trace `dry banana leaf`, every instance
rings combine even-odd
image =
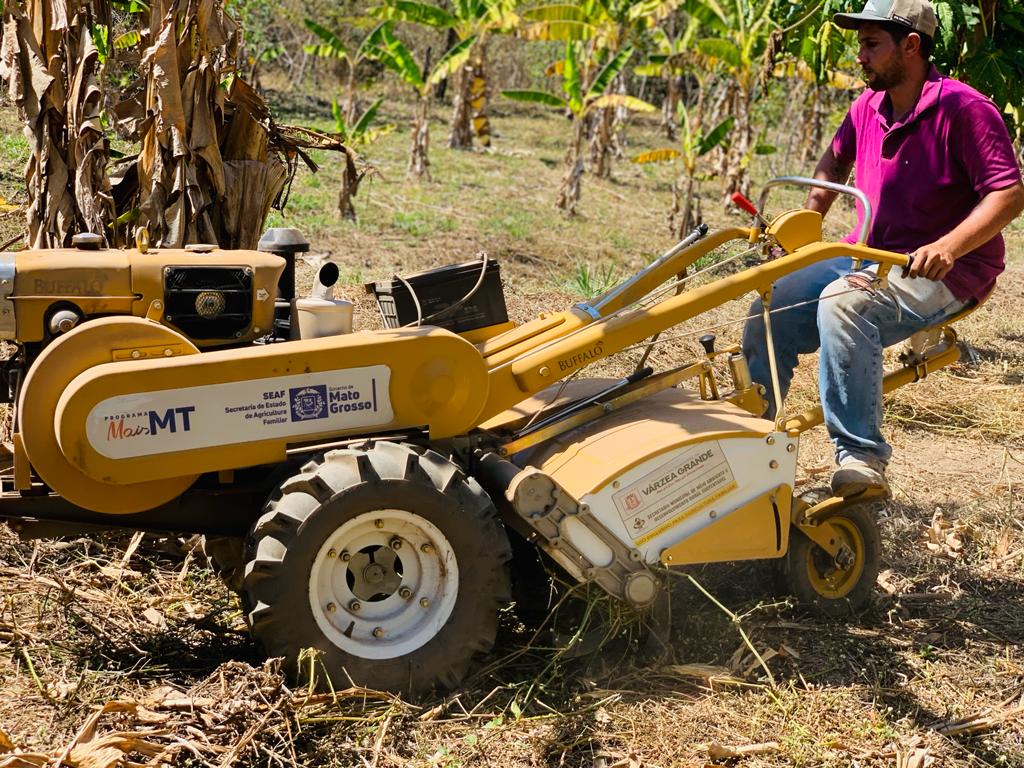
[[[101,95],[95,76],[97,52],[89,30],[96,15],[91,2],[68,3],[64,0],[34,0],[23,5],[11,2],[5,6],[3,44],[0,53],[0,75],[9,82],[9,94],[20,110],[31,151],[25,174],[29,203],[26,209],[28,241],[30,247],[57,247],[69,244],[72,234],[88,230],[105,236],[104,223],[113,219],[113,204],[105,171],[109,151],[100,123]],[[75,53],[73,61],[65,62],[61,57],[68,51]]]
[[[9,0],[5,8],[0,70],[19,109],[32,152],[26,169],[28,246],[38,248],[67,246],[76,232],[98,232],[114,244],[135,241],[136,231],[145,227],[150,243],[167,248],[204,241],[228,248],[255,248],[271,206],[283,207],[299,157],[314,171],[316,166],[300,146],[347,151],[337,140],[309,140],[277,126],[261,96],[236,76],[240,30],[236,22],[224,12],[223,0],[155,0],[150,4],[148,29],[137,30],[139,40],[149,41],[139,63],[143,78],[107,110],[110,124],[121,137],[138,142],[138,153],[108,169],[109,145],[101,117],[105,101],[99,80],[100,54],[90,34],[94,24],[109,22],[109,5],[103,0]]]

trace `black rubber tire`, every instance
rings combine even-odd
[[[331,452],[303,466],[301,473],[287,480],[274,495],[250,534],[244,581],[244,595],[253,634],[269,656],[284,656],[288,671],[301,682],[308,682],[309,664],[297,665],[302,649],[315,648],[331,683],[321,677],[316,680],[318,688],[346,688],[350,681],[362,686],[414,696],[454,687],[466,676],[474,656],[492,649],[498,623],[498,610],[510,602],[508,561],[512,558],[508,538],[488,495],[457,466],[438,453],[415,446],[381,441]],[[425,644],[401,656],[382,659],[365,658],[342,649],[319,626],[310,604],[312,570],[317,554],[346,522],[378,510],[399,510],[431,523],[444,535],[454,554],[460,579],[454,604],[446,621]]]
[[[838,569],[837,589],[827,590],[821,582],[836,565],[828,554],[795,527],[791,533],[789,551],[780,563],[780,575],[784,589],[798,600],[801,605],[829,618],[844,618],[859,612],[869,602],[880,569],[881,544],[878,526],[873,509],[869,506],[858,506],[843,510],[829,517],[829,521],[837,525],[854,552],[854,562],[846,569]]]
[[[241,537],[219,536],[202,536],[201,547],[210,568],[225,584],[229,589],[236,593],[241,592],[246,558],[246,550],[245,539]]]
[[[527,630],[535,630],[543,624],[559,597],[557,585],[552,579],[549,567],[554,567],[550,560],[545,563],[545,556],[536,544],[530,542],[511,529],[508,533],[512,550],[511,571],[511,595],[515,605],[515,613]]]

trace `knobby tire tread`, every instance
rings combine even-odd
[[[334,685],[347,686],[349,677],[357,683],[415,695],[456,686],[467,672],[475,654],[491,650],[497,630],[497,610],[510,601],[509,564],[512,554],[508,538],[486,493],[457,466],[436,452],[408,445],[383,441],[333,451],[303,466],[300,473],[286,481],[254,525],[248,540],[248,557],[244,577],[245,603],[253,632],[269,655],[283,655],[294,672],[301,647],[296,647],[296,628],[299,621],[316,626],[307,599],[304,605],[295,606],[296,578],[308,586],[309,573],[297,573],[288,558],[291,547],[316,550],[324,540],[305,542],[307,524],[315,529],[319,515],[333,515],[339,526],[344,520],[369,510],[359,508],[351,514],[339,510],[349,498],[359,505],[359,491],[369,493],[377,486],[391,488],[393,493],[440,493],[457,508],[458,526],[471,532],[442,530],[447,538],[465,541],[459,559],[461,580],[470,570],[463,570],[463,558],[475,561],[465,564],[484,573],[488,584],[462,582],[453,612],[441,630],[423,646],[397,661],[382,664],[351,656],[333,645],[322,633],[320,646]],[[467,630],[452,637],[455,625]],[[473,616],[463,615],[467,606],[473,609]],[[490,594],[478,595],[479,590],[490,590]],[[404,661],[418,655],[425,659]],[[306,638],[313,631],[305,626]]]

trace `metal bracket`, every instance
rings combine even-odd
[[[588,315],[594,321],[601,319],[601,315],[599,311],[589,303],[580,302],[574,305],[574,309],[578,309]]]
[[[700,395],[703,400],[719,400],[720,396],[714,374],[713,368],[710,361],[703,361],[699,377],[699,385]]]
[[[850,497],[844,498],[836,496],[831,496],[815,504],[811,505],[801,499],[797,499],[793,509],[793,523],[800,531],[834,558],[842,558],[844,549],[839,543],[842,539],[827,518],[842,510],[866,502],[884,500],[887,496],[887,491],[881,488],[869,489]]]
[[[802,522],[795,524],[801,533],[807,537],[834,558],[839,558],[842,553],[841,539],[836,528],[829,521],[825,520],[820,522]]]

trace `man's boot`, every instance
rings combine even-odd
[[[876,459],[847,456],[840,462],[839,467],[833,475],[831,481],[831,487],[834,495],[844,498],[850,497],[871,489],[881,489],[888,493],[889,489],[885,476],[885,463]]]

